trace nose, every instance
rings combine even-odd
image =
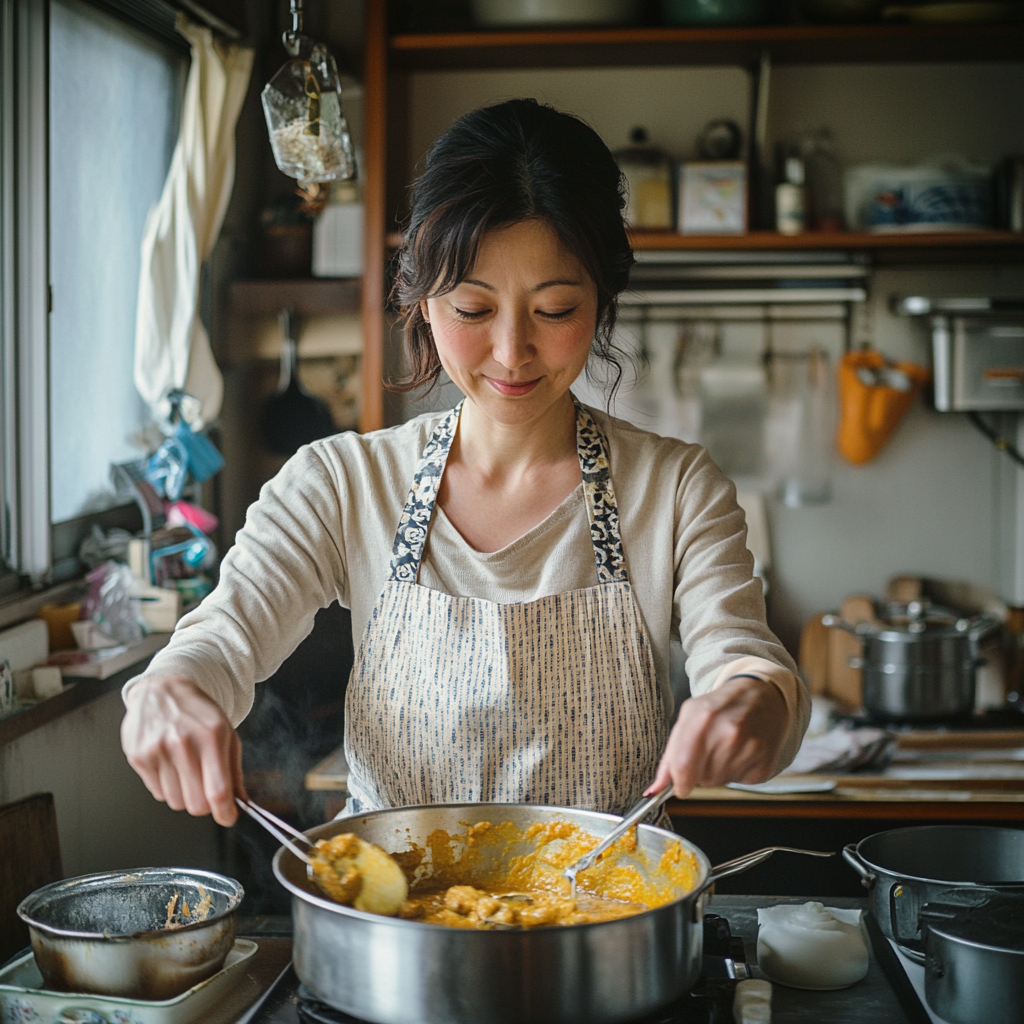
[[[500,318],[495,324],[492,339],[492,356],[496,362],[510,370],[515,370],[528,363],[536,356],[529,317],[510,310],[508,315]]]

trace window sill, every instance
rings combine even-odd
[[[81,594],[84,580],[80,578],[39,590],[22,590],[0,602],[0,630],[16,625],[33,617],[42,606],[51,603],[62,603],[74,600]]]
[[[0,747],[52,722],[65,715],[122,687],[130,679],[144,670],[153,655],[148,653],[137,662],[104,679],[81,678],[70,681],[62,692],[29,707],[0,721]]]

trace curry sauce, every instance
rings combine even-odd
[[[398,911],[401,918],[436,925],[470,929],[523,928],[587,924],[625,918],[671,902],[692,889],[700,872],[695,857],[680,843],[672,844],[655,866],[637,846],[635,829],[621,839],[593,867],[579,874],[576,899],[570,896],[570,884],[561,871],[599,843],[601,839],[568,822],[537,823],[522,831],[510,822],[495,824],[483,822],[466,826],[466,833],[453,835],[442,829],[430,834],[424,847],[413,845],[405,852],[394,854],[410,881],[409,897]]]

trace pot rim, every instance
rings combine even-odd
[[[575,930],[614,926],[634,920],[647,914],[666,910],[703,893],[702,885],[712,871],[711,863],[701,849],[678,834],[652,825],[641,823],[636,828],[670,838],[681,843],[697,860],[700,874],[692,889],[669,902],[628,917],[571,925],[546,925],[514,930],[465,929],[466,934],[500,936],[503,941],[509,941],[509,936],[521,936],[543,931],[571,932]],[[343,831],[347,823],[398,813],[424,811],[496,808],[513,808],[550,814],[559,813],[583,814],[615,825],[621,821],[621,816],[587,809],[558,807],[551,805],[471,802],[414,805],[363,812],[327,822],[304,833],[314,839],[328,838],[337,832],[318,834],[333,826],[341,826],[337,831]],[[273,872],[279,883],[297,899],[342,917],[402,928],[437,928],[442,926],[361,911],[314,894],[296,885],[286,875],[281,862],[287,858],[295,864],[299,864],[298,858],[282,845],[274,855],[272,861]]]
[[[884,830],[866,837],[858,842],[855,848],[858,856],[866,866],[877,872],[881,872],[902,880],[949,886],[957,886],[971,888],[1024,888],[1024,869],[1022,869],[1022,878],[1018,881],[994,883],[931,878],[898,871],[890,867],[882,866],[868,859],[861,849],[864,844],[879,837],[911,833],[923,833],[927,831],[972,830],[981,829],[990,832],[998,832],[1020,834],[1023,830],[996,826],[962,825],[926,825],[922,826],[908,826],[900,829]]]
[[[142,940],[166,939],[183,933],[200,931],[232,916],[244,898],[244,890],[240,883],[230,877],[203,869],[181,868],[137,868],[127,870],[98,872],[50,883],[34,891],[17,906],[17,914],[29,927],[47,936],[63,939],[76,939],[106,943],[123,943]],[[47,897],[81,889],[90,890],[102,887],[100,882],[127,882],[135,880],[146,880],[172,882],[179,878],[182,884],[197,884],[208,883],[208,887],[228,896],[228,905],[224,910],[202,920],[170,929],[153,929],[127,933],[89,932],[60,928],[40,922],[31,916],[34,910],[47,902]]]
[[[1024,949],[1011,949],[1004,946],[1000,946],[979,942],[948,933],[942,930],[941,926],[935,925],[927,922],[928,935],[934,934],[939,938],[948,942],[980,950],[996,952],[1019,958],[1024,962]],[[926,949],[928,942],[928,936],[925,936],[924,943]]]

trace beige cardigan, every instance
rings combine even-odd
[[[167,648],[155,656],[146,674],[176,673],[190,678],[238,724],[252,707],[255,683],[270,677],[311,629],[316,611],[336,600],[351,610],[356,647],[387,577],[394,534],[422,449],[442,414],[430,413],[396,427],[364,435],[344,433],[302,448],[264,488],[222,564],[220,584],[198,608],[182,619]],[[628,571],[652,645],[666,715],[673,714],[668,678],[669,638],[681,639],[692,693],[703,694],[736,673],[754,674],[779,686],[788,710],[788,738],[777,768],[791,762],[808,723],[809,699],[790,656],[767,627],[761,582],[752,575],[753,561],[747,549],[745,517],[735,500],[735,488],[700,447],[649,433],[591,409],[606,437]],[[438,509],[430,527],[419,583],[444,592],[505,603],[524,601],[597,583],[582,484],[547,519],[505,548],[489,554],[472,550]]]

